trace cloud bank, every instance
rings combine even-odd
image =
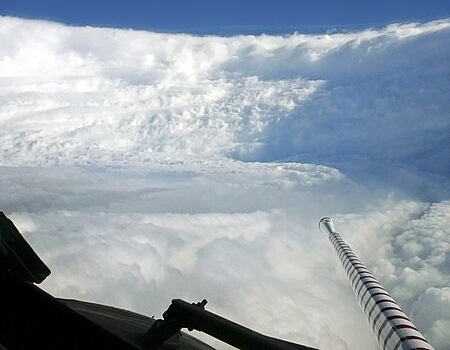
[[[369,29],[358,32],[312,35],[216,37],[168,34],[106,28],[77,27],[0,16],[0,161],[1,209],[10,216],[54,272],[42,286],[58,296],[103,302],[159,317],[174,296],[196,301],[207,297],[209,309],[267,334],[321,348],[353,349],[377,347],[327,238],[317,230],[317,222],[324,215],[333,216],[343,237],[391,293],[436,348],[446,350],[450,320],[450,271],[449,258],[450,185],[449,98],[450,20],[425,23],[395,24],[377,30]]]

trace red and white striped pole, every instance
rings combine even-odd
[[[335,226],[333,220],[328,217],[323,217],[319,223],[319,227],[322,232],[327,233],[330,241],[334,247],[347,275],[356,296],[363,311],[366,316],[381,349],[386,350],[396,350],[400,349],[405,350],[429,350],[434,349],[426,340],[390,295],[372,275],[335,230]]]

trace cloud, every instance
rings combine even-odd
[[[448,175],[448,163],[438,161],[448,155],[449,147],[446,136],[448,132],[448,101],[442,91],[448,90],[448,42],[449,22],[445,20],[421,24],[392,25],[380,30],[325,35],[241,36],[227,38],[161,34],[124,30],[67,27],[63,25],[1,17],[3,41],[8,43],[2,47],[2,113],[5,133],[1,140],[4,151],[1,158],[4,164],[73,162],[134,160],[138,162],[163,154],[230,156],[240,159],[265,161],[293,157],[297,160],[346,163],[351,156],[354,163],[360,158],[388,164],[392,162],[411,165],[435,174]]]
[[[422,307],[413,301],[423,299],[432,290],[442,294],[448,287],[448,267],[444,256],[447,243],[448,201],[432,205],[411,201],[407,202],[378,198],[380,204],[355,208],[357,197],[362,193],[351,186],[338,198],[332,198],[323,183],[293,187],[278,186],[262,181],[253,188],[247,188],[252,173],[247,170],[233,175],[234,167],[219,174],[197,174],[198,185],[189,190],[183,190],[189,183],[175,171],[166,171],[158,186],[166,185],[158,191],[145,191],[144,185],[155,185],[160,171],[142,173],[128,168],[114,170],[106,168],[81,172],[79,168],[63,169],[80,180],[70,182],[71,192],[64,191],[53,179],[64,178],[58,167],[48,168],[40,173],[35,172],[36,186],[42,190],[33,197],[24,195],[19,201],[24,205],[9,215],[53,272],[42,287],[56,295],[100,302],[133,309],[142,313],[160,315],[173,297],[180,297],[192,301],[206,297],[210,302],[211,310],[263,332],[290,340],[321,347],[356,348],[372,340],[372,336],[331,245],[317,227],[318,218],[325,213],[351,212],[334,216],[343,237],[393,295],[431,341],[441,344],[444,338],[437,327],[448,320],[433,308]],[[238,208],[235,195],[244,192],[238,201],[258,193],[259,211],[209,212],[204,208],[195,209],[199,198],[204,196],[205,206],[220,195],[216,208]],[[8,179],[14,178],[20,188],[29,183],[25,172],[9,170]],[[235,185],[222,190],[221,183],[228,183],[234,175]],[[342,180],[336,179],[330,184],[343,190]],[[145,200],[135,196],[139,186],[145,194]],[[122,188],[109,192],[114,183],[125,184]],[[417,243],[427,254],[417,254]],[[310,191],[317,196],[312,200],[304,191]],[[51,206],[58,195],[61,204]],[[2,207],[12,201],[7,197]],[[414,242],[411,249],[405,240]],[[270,179],[276,169],[266,175]],[[249,199],[246,209],[252,209]],[[409,236],[415,231],[416,240]]]
[[[194,301],[207,297],[209,309],[264,333],[320,348],[373,349],[377,347],[330,244],[317,228],[317,221],[326,214],[334,217],[342,236],[393,295],[437,349],[445,349],[449,319],[448,276],[449,198],[448,87],[449,20],[417,24],[394,24],[378,30],[318,35],[203,37],[180,34],[160,34],[140,31],[79,27],[0,16],[0,163],[0,208],[9,215],[53,272],[42,287],[56,295],[106,303],[159,317],[174,296]]]
[[[448,287],[442,288],[433,288],[431,287],[426,290],[413,305],[412,314],[416,319],[417,326],[424,328],[430,336],[434,340],[436,347],[444,349],[448,344],[449,333],[448,330],[449,323],[448,306],[450,302],[450,291]]]

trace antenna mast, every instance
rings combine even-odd
[[[394,300],[371,273],[367,269],[335,230],[335,226],[333,220],[328,217],[323,217],[319,223],[319,227],[322,232],[327,233],[330,241],[334,247],[339,258],[346,272],[348,278],[362,310],[366,316],[381,349],[386,350],[420,350],[432,350],[434,349],[426,340]]]

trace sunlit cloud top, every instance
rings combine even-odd
[[[54,272],[44,284],[46,290],[60,296],[107,303],[152,315],[162,312],[172,296],[194,301],[209,298],[212,310],[271,335],[322,348],[349,349],[376,349],[372,336],[330,245],[316,227],[323,215],[333,216],[343,237],[392,294],[437,349],[445,349],[450,321],[450,284],[448,270],[450,173],[449,162],[450,20],[444,19],[426,22],[392,24],[370,29],[275,35],[194,35],[67,25],[45,21],[3,16],[0,20],[0,183],[0,209],[7,212]],[[273,308],[264,307],[269,300]]]

